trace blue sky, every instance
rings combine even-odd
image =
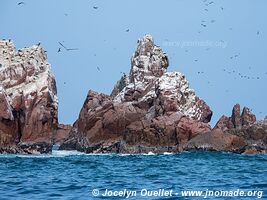
[[[77,118],[88,91],[90,89],[109,94],[122,72],[129,72],[130,66],[130,59],[136,47],[137,39],[148,33],[153,35],[155,42],[168,54],[170,61],[169,71],[179,71],[185,74],[190,84],[200,98],[204,99],[214,112],[212,123],[213,125],[222,114],[230,115],[232,107],[236,103],[250,107],[259,119],[267,115],[266,99],[267,71],[266,55],[267,49],[267,0],[206,0],[157,0],[71,0],[25,0],[23,5],[16,5],[21,1],[11,0],[0,0],[0,38],[12,39],[18,48],[29,46],[41,42],[47,52],[49,61],[56,76],[59,100],[59,122],[72,124]],[[58,41],[70,48],[78,47],[79,51],[57,52],[59,47]],[[99,9],[93,9],[94,5]]]

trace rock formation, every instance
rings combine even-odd
[[[243,126],[250,125],[256,122],[256,116],[252,113],[251,113],[249,108],[245,107],[243,109],[242,114],[240,114],[240,105],[238,104],[236,104],[233,108],[231,117],[222,116],[217,123],[214,128],[219,128],[223,130],[232,129],[234,128],[239,129],[243,127]]]
[[[189,88],[189,84],[184,75],[178,72],[166,72],[169,64],[167,57],[160,47],[155,45],[153,39],[150,35],[147,35],[138,41],[138,45],[131,61],[131,69],[129,75],[124,74],[114,87],[111,95],[101,94],[90,90],[82,108],[78,119],[71,130],[69,138],[61,145],[60,149],[71,150],[77,150],[89,153],[103,153],[107,152],[130,153],[176,151],[181,151],[186,142],[201,133],[209,132],[211,130],[208,124],[212,116],[212,112],[207,104],[197,96],[193,90]]]
[[[129,75],[124,74],[114,87],[111,95],[103,94],[90,90],[80,112],[79,117],[73,126],[58,124],[58,102],[56,92],[56,83],[44,50],[40,45],[35,45],[30,48],[24,48],[16,51],[14,44],[10,41],[0,40],[0,153],[24,153],[28,154],[51,153],[53,143],[61,144],[60,149],[65,150],[76,150],[88,153],[118,153],[177,152],[185,150],[199,150],[222,151],[251,154],[267,152],[267,118],[257,122],[255,115],[245,106],[241,112],[239,103],[234,106],[231,117],[222,116],[212,130],[208,124],[212,116],[212,112],[207,104],[197,96],[190,86],[184,75],[179,72],[166,72],[169,65],[167,56],[160,47],[155,45],[153,39],[149,34],[140,39],[131,60],[131,67]]]
[[[24,48],[17,51],[12,41],[0,40],[0,153],[46,153],[51,152],[53,134],[57,127],[57,122],[58,104],[55,78],[52,73],[50,65],[47,61],[47,58],[44,49],[39,45],[35,45],[29,48]]]
[[[198,135],[198,136],[191,140],[185,145],[185,149],[190,150],[197,150],[201,149],[204,150],[223,151],[227,151],[231,152],[248,154],[261,153],[267,153],[267,119],[256,121],[255,115],[251,113],[249,108],[245,107],[243,109],[242,114],[240,114],[240,105],[236,104],[233,109],[231,117],[222,116],[217,123],[214,128],[210,133]]]

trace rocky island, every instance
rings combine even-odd
[[[79,116],[73,126],[59,125],[57,118],[58,105],[56,91],[56,83],[42,46],[38,45],[16,51],[13,43],[9,41],[0,41],[0,153],[51,153],[53,143],[60,143],[60,150],[76,150],[87,153],[148,153],[177,152],[192,150],[224,151],[239,153],[267,153],[267,119],[256,122],[256,118],[246,106],[241,114],[238,103],[234,108],[231,117],[222,116],[213,129],[209,124],[212,116],[212,111],[205,101],[196,95],[194,90],[190,88],[185,76],[179,72],[166,72],[169,65],[168,57],[159,46],[155,45],[152,36],[146,35],[138,41],[137,48],[131,59],[131,68],[128,75],[124,74],[115,86],[110,95],[100,93],[90,90],[81,109]]]

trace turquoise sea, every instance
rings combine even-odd
[[[140,155],[118,155],[114,154],[104,155],[88,155],[72,151],[71,152],[54,150],[51,155],[30,156],[22,155],[0,155],[0,200],[41,199],[60,199],[73,200],[79,199],[83,200],[94,199],[267,199],[267,155],[240,155],[227,153],[205,152],[187,152],[176,154],[165,154],[157,155],[152,153]],[[186,191],[203,191],[201,197],[184,196]],[[223,191],[229,195],[232,191],[232,197],[228,196],[221,196]],[[242,191],[244,196],[233,196],[241,193]],[[210,196],[205,196],[206,192],[210,192]]]

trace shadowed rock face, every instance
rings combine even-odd
[[[62,144],[69,136],[69,134],[72,128],[72,126],[70,125],[59,124],[57,128],[56,133],[53,138],[53,143],[56,144]]]
[[[245,107],[244,108],[240,116],[240,105],[236,104],[233,109],[232,116],[230,117],[222,116],[217,123],[214,128],[210,133],[198,135],[193,139],[188,142],[185,146],[185,149],[190,150],[201,150],[228,151],[238,153],[250,154],[261,153],[267,153],[267,119],[256,121],[255,115],[251,113],[249,108]]]
[[[14,44],[12,42],[0,40],[0,45],[0,129],[0,153],[46,153],[51,152],[52,146],[52,139],[53,133],[57,125],[57,120],[58,104],[56,92],[56,84],[55,79],[51,71],[50,65],[47,61],[46,55],[42,47],[35,45],[30,48],[26,48],[16,51]]]
[[[153,39],[150,35],[147,35],[138,41],[137,49],[133,55],[131,69],[129,75],[124,74],[120,80],[118,81],[110,95],[101,94],[93,91],[89,91],[77,121],[76,121],[68,139],[61,145],[60,149],[73,150],[73,149],[90,153],[103,153],[107,152],[130,153],[177,151],[183,150],[183,146],[186,142],[200,133],[207,132],[211,130],[208,124],[212,116],[212,112],[207,104],[202,100],[196,96],[194,91],[189,88],[189,84],[184,75],[178,72],[166,72],[168,65],[168,59],[160,47],[155,45]]]

